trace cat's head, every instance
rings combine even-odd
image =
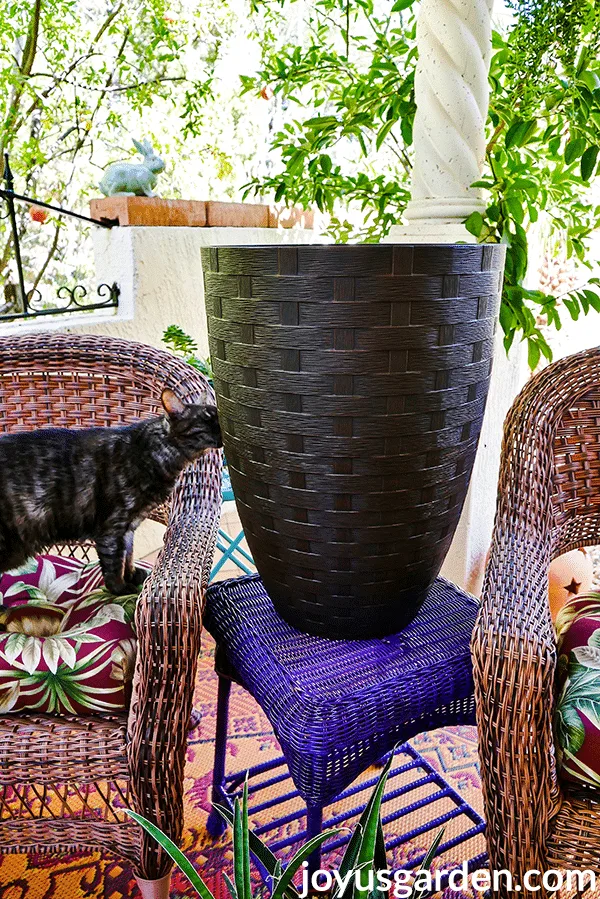
[[[175,443],[188,459],[198,458],[207,448],[218,448],[223,446],[217,410],[215,405],[185,404],[171,389],[167,388],[161,394],[161,401],[167,415],[171,440]]]

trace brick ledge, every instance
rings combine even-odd
[[[120,226],[195,227],[242,227],[291,228],[297,225],[303,228],[312,229],[314,224],[314,213],[299,209],[263,204],[233,203],[214,201],[180,200],[131,196],[116,196],[90,200],[90,212],[92,217],[98,219],[117,220]]]

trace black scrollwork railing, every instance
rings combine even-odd
[[[101,283],[91,295],[85,286],[77,284],[72,287],[64,285],[55,290],[55,299],[48,300],[37,285],[27,288],[21,251],[21,242],[16,214],[15,201],[53,212],[58,215],[71,217],[104,228],[111,228],[118,224],[116,220],[96,219],[23,195],[15,193],[13,175],[10,167],[8,154],[5,154],[3,179],[5,187],[0,189],[0,198],[6,205],[6,215],[0,215],[0,219],[9,219],[10,223],[12,247],[16,271],[17,284],[13,283],[9,280],[4,285],[4,298],[0,297],[0,322],[43,316],[113,308],[118,308],[120,290],[117,284]]]

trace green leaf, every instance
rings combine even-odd
[[[392,7],[391,12],[400,12],[412,6],[415,0],[397,0]]]
[[[231,879],[226,872],[222,872],[222,874],[232,899],[238,899],[237,889]]]
[[[288,888],[292,883],[292,879],[304,861],[317,849],[330,838],[342,832],[338,830],[328,830],[312,838],[297,851],[290,861],[271,895],[271,899],[283,899]]]
[[[157,826],[142,816],[126,808],[125,812],[134,820],[151,836],[156,840],[178,866],[196,890],[201,899],[214,899],[213,895],[186,857],[171,839],[164,834]]]
[[[600,296],[594,292],[586,288],[583,292],[587,298],[590,305],[596,312],[600,312]]]
[[[376,149],[379,150],[381,146],[392,129],[396,123],[396,122],[393,118],[385,123],[379,131],[377,135],[376,142]]]
[[[581,49],[578,61],[577,62],[575,71],[576,77],[580,76],[586,68],[589,56],[589,49],[587,46],[583,46]]]
[[[421,871],[428,871],[431,867],[432,863],[442,839],[445,831],[443,826],[437,833],[423,861],[417,874]],[[417,892],[414,899],[425,899],[426,895],[428,895],[427,891],[423,890]]]
[[[565,162],[569,165],[574,161],[581,156],[586,146],[586,142],[584,138],[579,137],[570,140],[566,143],[564,154]]]
[[[581,719],[575,708],[569,704],[559,704],[557,714],[558,733],[559,741],[563,749],[574,755],[580,750],[585,741],[585,728]]]
[[[467,231],[477,237],[481,234],[484,224],[483,216],[480,212],[476,211],[470,214],[464,223]]]
[[[234,879],[238,899],[252,899],[250,867],[248,811],[247,804],[248,800],[247,783],[247,778],[244,784],[241,805],[239,799],[235,799],[234,808],[233,843]]]
[[[540,358],[540,348],[535,341],[530,339],[528,342],[528,360],[529,368],[533,371],[535,370],[539,362]]]
[[[271,851],[254,832],[250,829],[248,834],[250,851],[263,866],[267,871],[271,877],[275,878],[280,867],[280,863],[277,858]],[[234,822],[234,816],[230,809],[225,806],[214,804],[215,809],[232,827]],[[291,885],[286,891],[286,899],[298,899],[298,894]]]
[[[381,818],[381,814],[379,816],[373,864],[374,872],[382,871],[387,869],[387,862],[385,841]],[[376,884],[368,899],[388,899],[389,892]]]
[[[368,870],[372,869],[375,857],[376,847],[380,841],[381,811],[381,805],[389,772],[395,755],[391,753],[360,820],[362,827],[361,841],[356,862],[358,868],[366,867]],[[356,890],[357,896],[365,896],[368,891]]]
[[[378,836],[379,828],[381,803],[385,787],[394,756],[393,750],[381,772],[376,786],[363,812],[347,846],[339,866],[339,873],[342,880],[349,873],[361,865],[361,855],[368,856],[369,852],[363,850],[363,845],[367,837],[367,827],[372,828],[367,838],[373,842],[373,856],[371,856],[371,864],[373,861],[374,851],[380,840]],[[339,885],[337,883],[332,895],[332,899],[339,899],[340,891]]]
[[[594,171],[598,157],[599,149],[598,145],[592,145],[587,148],[583,154],[581,160],[581,176],[584,181],[589,181]]]
[[[519,119],[511,125],[506,134],[505,141],[505,147],[508,149],[513,146],[521,146],[525,144],[530,136],[534,133],[537,128],[537,122],[535,119],[526,121]]]
[[[326,154],[321,154],[319,158],[319,163],[321,168],[325,175],[330,175],[332,168],[332,161],[330,156]]]
[[[512,124],[508,130],[505,137],[505,145],[508,150],[514,143],[515,145],[519,132],[524,124],[523,120],[519,119]]]
[[[563,300],[564,305],[568,310],[573,320],[578,320],[580,311],[580,306],[576,299],[572,298],[565,297]]]

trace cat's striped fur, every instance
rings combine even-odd
[[[180,472],[206,449],[222,446],[216,406],[184,405],[171,390],[165,390],[161,398],[167,415],[137,422],[129,426],[80,430],[48,429],[0,436],[0,573],[19,566],[29,557],[59,542],[90,540],[95,543],[106,586],[113,594],[124,593],[143,579],[143,574],[135,569],[132,556],[134,530],[151,510],[167,499]]]

